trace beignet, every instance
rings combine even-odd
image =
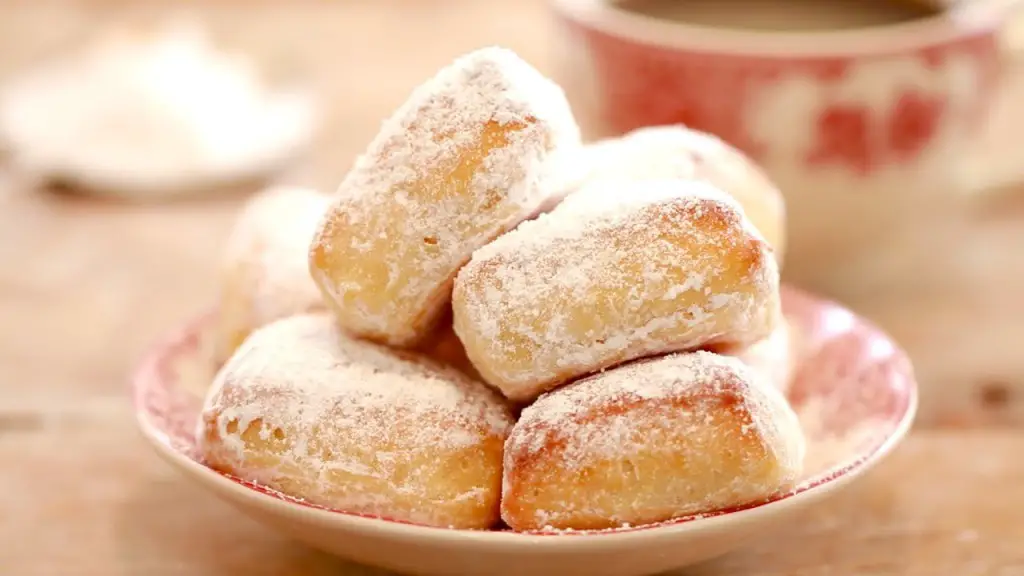
[[[391,117],[343,181],[310,249],[310,271],[344,328],[355,335],[393,346],[414,347],[430,334],[450,297],[453,277],[475,250],[545,207],[549,190],[543,183],[546,159],[562,146],[579,146],[579,131],[562,90],[509,50],[487,47],[459,58],[414,92],[407,102]]]
[[[742,152],[712,134],[689,129],[679,124],[639,128],[620,137],[603,139],[580,148],[577,163],[586,165],[587,175],[582,178],[576,177],[575,182],[674,178],[704,180],[731,195],[741,204],[747,216],[774,249],[775,258],[782,264],[784,257],[786,238],[786,206],[782,194],[764,172]],[[567,180],[570,185],[575,181]]]
[[[731,197],[706,183],[681,180],[593,183],[572,194],[554,210],[522,225],[474,253],[473,258],[458,274],[453,295],[454,328],[481,377],[512,399],[523,403],[564,382],[635,358],[714,345],[746,346],[769,335],[776,325],[779,302],[779,272],[770,248]]]
[[[482,384],[413,352],[398,352],[344,335],[327,314],[295,316],[269,324],[253,333],[218,373],[203,407],[196,441],[204,459],[213,468],[310,503],[345,512],[441,527],[488,528],[498,520],[502,446],[514,419],[502,398]]]
[[[243,207],[234,224],[223,252],[215,353],[218,364],[224,362],[253,330],[272,321],[295,314],[325,309],[324,300],[309,275],[307,260],[309,242],[328,204],[328,197],[314,190],[292,187],[275,187],[253,196]]]
[[[777,388],[758,380],[758,376],[737,359],[700,351],[638,361],[592,376],[545,394],[522,412],[505,445],[502,504],[502,519],[516,531],[549,529],[591,530],[641,525],[751,504],[793,488],[801,473],[806,444],[795,415]]]

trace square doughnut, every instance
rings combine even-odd
[[[642,360],[594,375],[545,394],[524,410],[506,442],[503,475],[502,518],[511,528],[522,531],[549,529],[595,530],[656,523],[687,515],[717,511],[755,502],[792,489],[801,474],[806,445],[797,417],[779,390],[765,381],[736,358],[700,351]]]
[[[742,206],[746,215],[773,248],[775,257],[781,266],[785,247],[786,206],[782,194],[761,168],[739,150],[713,135],[687,128],[681,125],[665,125],[637,129],[618,137],[603,139],[580,148],[574,163],[582,165],[586,175],[567,181],[569,185],[594,181],[680,178],[690,180],[704,180],[733,196]]]
[[[197,431],[197,443],[204,461],[213,468],[307,502],[340,511],[431,526],[486,529],[498,521],[503,443],[514,421],[506,401],[487,386],[413,352],[393,350],[345,335],[328,313],[292,316],[257,329],[220,370],[206,398]]]
[[[731,196],[704,182],[679,180],[592,182],[571,195],[552,211],[522,225],[478,251],[457,276],[452,302],[455,330],[481,376],[512,400],[525,403],[545,391],[582,376],[640,357],[719,345],[745,346],[768,336],[779,320],[779,272],[770,248]]]
[[[346,176],[310,248],[310,271],[344,328],[355,335],[393,346],[413,347],[429,335],[449,299],[454,276],[475,250],[546,206],[551,189],[544,185],[545,163],[558,148],[580,145],[580,134],[562,90],[509,50],[487,47],[459,58],[418,89],[392,116]]]
[[[309,243],[328,205],[328,196],[314,190],[294,187],[274,187],[259,193],[248,200],[237,217],[226,243],[222,257],[217,333],[214,353],[218,364],[225,361],[253,330],[272,321],[292,315],[326,308],[323,298],[310,276],[307,263]]]

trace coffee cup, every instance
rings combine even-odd
[[[977,173],[976,164],[968,161],[980,138],[1006,64],[1000,36],[1008,3],[970,2],[919,5],[886,12],[881,0],[552,0],[560,29],[560,66],[555,70],[587,135],[592,138],[617,135],[644,126],[680,123],[718,136],[745,152],[765,169],[786,196],[788,212],[786,279],[839,298],[855,290],[881,289],[871,284],[914,258],[929,256],[928,222],[942,223],[963,199],[964,173]],[[659,2],[675,11],[670,15],[659,14]]]

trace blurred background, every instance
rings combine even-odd
[[[103,514],[103,500],[71,499],[61,478],[75,469],[86,475],[117,469],[124,483],[94,485],[95,490],[123,490],[136,478],[165,478],[151,461],[141,466],[125,404],[126,376],[140,357],[161,335],[210,304],[217,290],[221,247],[247,195],[273,184],[296,184],[331,192],[388,115],[420,83],[458,55],[484,45],[503,44],[558,81],[573,82],[563,52],[569,48],[545,0],[209,0],[203,1],[55,0],[0,0],[0,271],[0,458],[24,471],[0,478],[0,491],[29,490],[62,505],[20,517],[34,527],[59,525],[68,514]],[[879,248],[878,267],[858,265],[855,276],[841,257],[810,251],[787,265],[787,279],[839,300],[886,328],[912,355],[923,386],[922,425],[947,428],[1011,426],[1024,421],[1024,195],[1024,155],[1017,139],[1024,129],[1024,70],[1008,64],[968,159],[964,159],[966,179],[914,192],[921,208],[893,223],[909,232]],[[586,89],[565,85],[575,107],[589,111]],[[604,132],[582,111],[585,133],[594,136]],[[0,551],[0,574],[5,560],[24,561],[13,549]],[[314,562],[298,552],[280,566]],[[192,494],[179,487],[167,491],[169,501]],[[98,563],[94,571],[46,573],[112,574]],[[36,434],[41,430],[76,431],[70,435]],[[875,204],[884,212],[888,197],[880,193]],[[1008,16],[1004,23],[1009,39],[1015,21]],[[195,519],[174,516],[181,527]]]
[[[108,0],[4,2],[0,11],[0,87],[5,88],[0,123],[4,162],[0,170],[0,317],[9,319],[0,352],[5,380],[49,383],[25,387],[24,396],[83,395],[82,369],[89,366],[89,391],[120,392],[120,377],[156,334],[208,303],[217,281],[217,251],[245,194],[274,183],[300,184],[331,192],[387,116],[415,86],[460,53],[488,44],[506,45],[564,85],[587,136],[607,135],[595,105],[600,90],[581,76],[580,40],[557,25],[547,1],[273,1],[135,2]],[[851,233],[840,248],[805,232],[789,240],[794,249],[785,270],[786,279],[838,299],[885,326],[909,350],[935,401],[925,417],[946,423],[1024,419],[1013,384],[1024,377],[1024,360],[1015,343],[1023,336],[1024,263],[1014,247],[1024,247],[1024,187],[1016,185],[1024,160],[1014,140],[1024,124],[1017,103],[1024,95],[1022,76],[1009,56],[995,98],[989,99],[970,146],[956,158],[962,178],[953,185],[936,176],[893,189],[834,191],[824,184],[810,196],[785,188],[790,212],[812,222],[820,212],[826,230],[846,221],[864,222],[872,214],[899,215]],[[65,360],[40,364],[32,360],[56,348]],[[1013,18],[1005,17],[1002,41],[1013,45]]]

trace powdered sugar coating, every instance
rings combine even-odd
[[[600,140],[582,147],[574,152],[574,158],[562,164],[577,166],[571,173],[572,177],[564,180],[563,195],[588,182],[616,180],[669,179],[704,180],[730,194],[742,205],[747,216],[762,233],[775,250],[775,257],[781,261],[785,242],[785,202],[780,192],[763,171],[742,152],[713,135],[687,128],[681,125],[665,125],[637,129],[622,136]],[[579,170],[585,171],[585,175],[579,176]]]
[[[501,397],[458,372],[410,352],[397,352],[344,335],[327,314],[288,317],[255,331],[218,373],[206,399],[198,431],[198,443],[203,456],[212,466],[309,502],[345,511],[432,525],[486,528],[496,520],[500,475],[501,446],[514,420]]]
[[[217,353],[220,360],[225,360],[252,330],[275,320],[295,314],[324,308],[323,299],[309,275],[307,260],[309,242],[328,205],[328,196],[314,190],[295,187],[274,187],[257,194],[246,203],[237,218],[224,248],[219,320],[221,336],[217,345]]]
[[[657,522],[684,515],[711,512],[765,498],[793,486],[800,475],[806,446],[797,417],[779,391],[735,358],[699,351],[643,360],[597,374],[543,395],[524,410],[505,444],[502,515],[506,522],[519,529],[563,528],[590,529]]]
[[[593,182],[571,195],[554,210],[522,225],[479,250],[458,275],[453,296],[454,326],[469,356],[483,377],[512,400],[529,400],[560,383],[638,357],[699,347],[713,343],[746,345],[768,335],[779,318],[779,276],[771,251],[732,197],[704,182],[678,180],[650,180],[631,182]]]
[[[547,158],[557,149],[580,145],[580,134],[562,90],[509,50],[491,47],[462,56],[412,93],[407,102],[391,117],[339,186],[338,198],[323,221],[310,250],[310,266],[314,279],[334,306],[340,322],[352,333],[392,345],[410,346],[427,335],[450,294],[452,278],[473,251],[543,208],[551,189],[543,183]]]
[[[737,357],[765,380],[778,388],[785,393],[789,390],[795,361],[794,352],[791,347],[789,323],[783,319],[769,336],[755,343],[745,347],[720,351],[725,354]]]

